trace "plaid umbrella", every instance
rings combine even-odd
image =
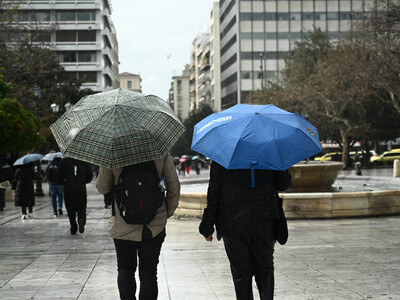
[[[147,95],[123,89],[109,91],[84,97],[54,123],[50,127],[53,134],[63,155],[87,162],[110,169],[121,167],[164,157],[185,130],[183,125],[166,102],[155,95]]]

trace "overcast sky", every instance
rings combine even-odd
[[[190,63],[190,52],[192,48],[192,43],[197,34],[207,32],[213,2],[219,2],[215,0],[112,0],[112,20],[116,29],[119,49],[119,73],[127,72],[141,75],[142,81],[142,92],[146,94],[153,94],[167,100],[171,81],[173,75],[181,75],[184,65]]]

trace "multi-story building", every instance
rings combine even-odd
[[[348,32],[352,30],[354,21],[359,20],[365,12],[370,11],[375,0],[241,0],[220,0],[220,13],[221,81],[221,108],[225,109],[242,102],[250,92],[262,88],[268,80],[276,80],[284,66],[284,59],[291,51],[296,40],[301,40],[308,31],[312,31],[314,27],[319,28],[331,36],[334,41],[344,38]]]
[[[190,110],[190,89],[191,67],[187,64],[182,72],[182,75],[173,76],[171,86],[169,93],[169,103],[171,107],[174,111],[177,116],[183,121],[188,117]]]
[[[141,84],[142,79],[141,79],[140,75],[136,74],[128,73],[129,72],[119,73],[120,85],[120,87],[125,89],[137,92],[142,93],[142,89]]]
[[[57,52],[60,63],[68,73],[68,75],[83,81],[82,88],[89,88],[95,91],[105,91],[119,87],[118,56],[118,45],[115,28],[111,20],[111,0],[23,0],[19,1],[5,0],[2,4],[14,4],[18,2],[17,10],[13,18],[14,26],[24,26],[40,33],[40,37],[30,42],[44,45]]]
[[[190,92],[190,110],[198,108],[201,102],[211,103],[211,92],[210,88],[211,84],[210,73],[210,33],[203,33],[196,36],[192,43],[193,46],[190,58],[191,64]]]
[[[220,90],[220,57],[219,22],[219,2],[214,2],[210,15],[209,28],[209,32],[198,34],[195,38],[192,43],[193,46],[190,57],[190,69],[191,67],[189,86],[190,91],[189,104],[189,109],[192,110],[198,108],[203,103],[209,104],[214,111],[221,111]]]
[[[220,72],[220,42],[219,35],[220,31],[219,16],[219,2],[213,2],[213,8],[211,14],[209,26],[210,30],[210,62],[211,98],[211,108],[216,112],[221,111],[221,90],[220,83],[221,85]]]

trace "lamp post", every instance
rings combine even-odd
[[[261,89],[264,90],[264,76],[263,63],[264,53],[260,53],[260,68],[261,74],[260,72],[261,80]]]
[[[50,107],[50,108],[54,114],[58,115],[59,111],[62,114],[70,109],[74,105],[69,102],[64,105],[64,111],[63,109],[59,109],[61,108],[59,104],[55,103],[51,104]]]
[[[39,108],[39,101],[41,97],[41,88],[37,85],[39,84],[34,84],[36,85],[32,88],[36,102],[36,109],[37,125],[36,129],[37,141],[37,151],[39,154],[40,142],[40,129]],[[42,189],[41,168],[40,159],[37,163],[37,169],[36,188],[35,195],[38,196],[44,196],[43,190]]]

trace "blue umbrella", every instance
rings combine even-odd
[[[29,164],[29,163],[37,161],[44,157],[44,155],[43,154],[35,153],[33,154],[27,154],[22,157],[19,158],[14,162],[13,166],[17,166],[22,165]]]
[[[252,105],[238,104],[227,110],[210,115],[195,125],[192,141],[191,149],[212,159],[227,169],[252,169],[252,183],[254,187],[254,169],[285,170],[298,162],[322,151],[318,135],[317,129],[306,120],[299,115],[285,111],[271,104],[267,105]]]
[[[61,152],[54,152],[50,153],[47,153],[42,159],[42,160],[47,161],[51,161],[55,158],[57,157],[62,158],[63,158],[63,156]]]

